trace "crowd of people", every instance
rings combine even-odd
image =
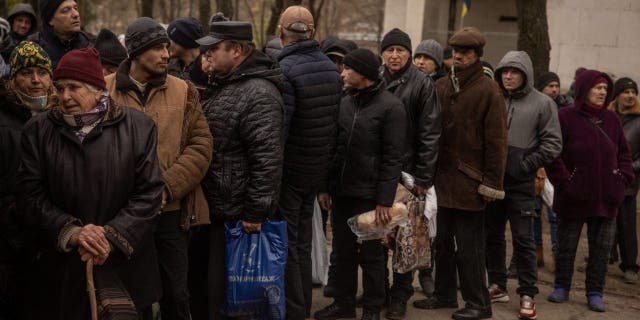
[[[84,31],[75,0],[39,0],[39,17],[29,4],[16,4],[0,23],[3,34],[0,52],[5,63],[0,98],[0,319],[88,319],[90,310],[85,263],[92,265],[101,309],[118,319],[154,319],[153,304],[159,304],[162,319],[223,319],[227,296],[225,223],[241,221],[245,233],[260,232],[262,223],[271,219],[287,221],[288,249],[284,280],[287,320],[355,318],[356,303],[363,305],[362,320],[378,320],[384,308],[386,319],[403,320],[413,293],[414,273],[428,297],[412,302],[417,309],[451,308],[453,319],[490,319],[494,302],[508,302],[507,277],[517,277],[521,319],[536,319],[537,268],[543,264],[540,213],[547,211],[551,228],[556,283],[548,301],[559,303],[568,301],[581,229],[587,224],[586,297],[590,310],[605,312],[603,296],[608,264],[619,256],[626,283],[637,283],[636,199],[640,166],[640,105],[637,82],[627,77],[614,80],[605,72],[579,68],[570,95],[560,94],[560,79],[552,72],[534,75],[531,57],[524,51],[508,51],[495,69],[482,59],[486,38],[478,28],[465,27],[452,34],[445,47],[430,38],[413,47],[409,35],[397,28],[385,33],[378,53],[336,37],[315,41],[314,16],[303,6],[290,6],[279,17],[278,35],[260,51],[253,42],[253,25],[215,14],[205,28],[192,18],[178,18],[166,27],[148,17],[137,18],[127,26],[123,45],[114,33],[104,28],[96,37]],[[387,225],[402,173],[414,178],[413,195],[422,197],[433,187],[437,194],[437,234],[432,243],[433,259],[429,268],[402,273],[387,268],[390,250],[381,239],[359,241],[347,224],[348,218],[373,209],[377,225]],[[332,230],[331,266],[324,293],[335,301],[312,315],[312,222],[316,200]],[[506,264],[505,223],[509,222],[513,242],[512,267]],[[554,188],[552,202],[541,199],[546,178]],[[363,296],[357,297],[358,267],[362,268]],[[465,304],[458,310],[458,286]]]

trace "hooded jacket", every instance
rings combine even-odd
[[[634,106],[624,111],[620,109],[615,100],[614,100],[609,104],[608,109],[616,112],[619,117],[623,127],[624,134],[629,145],[631,158],[633,162],[632,165],[636,178],[630,186],[625,190],[625,195],[630,196],[634,196],[637,194],[640,187],[640,179],[638,178],[640,174],[640,99],[636,99]]]
[[[434,83],[430,77],[414,65],[411,61],[407,61],[407,66],[390,76],[386,66],[381,67],[386,83],[386,88],[403,102],[407,119],[403,163],[403,170],[415,177],[416,183],[423,187],[428,188],[433,185],[435,168],[438,155],[439,141],[442,129],[440,104]]]
[[[577,77],[575,83],[575,105],[563,108],[558,112],[562,130],[563,148],[560,156],[545,168],[554,188],[554,203],[553,208],[559,216],[569,219],[596,217],[615,218],[624,199],[626,186],[633,182],[634,176],[629,148],[621,123],[615,112],[605,109],[613,97],[613,83],[607,74],[593,70],[586,70]],[[598,77],[606,78],[608,86],[604,106],[597,113],[595,122],[587,111],[586,104],[588,94]]]
[[[334,63],[320,51],[318,41],[308,40],[290,44],[283,48],[279,56],[279,64],[285,78],[283,99],[285,106],[285,140],[283,178],[287,183],[299,186],[314,186],[322,188],[326,188],[329,164],[335,152],[338,114],[338,108],[342,94],[342,81]]]
[[[351,90],[342,100],[340,106],[338,144],[335,162],[332,167],[331,182],[333,194],[343,196],[374,200],[378,205],[392,206],[398,181],[401,173],[406,119],[404,107],[399,99],[384,89],[384,83],[380,81],[371,87],[361,90]]]
[[[529,56],[523,51],[510,51],[503,57],[495,71],[495,78],[503,93],[507,110],[508,150],[504,186],[507,198],[516,198],[527,202],[520,204],[530,206],[522,209],[533,210],[535,176],[537,169],[548,164],[556,158],[562,149],[562,135],[555,104],[552,99],[534,88],[533,67]],[[524,76],[522,87],[510,92],[506,90],[502,81],[502,73],[505,68],[514,68],[520,71]]]
[[[209,223],[208,208],[203,193],[199,184],[202,179],[211,160],[213,149],[213,141],[203,114],[197,90],[193,84],[170,75],[163,75],[152,78],[147,82],[146,92],[141,93],[129,76],[131,61],[126,59],[120,66],[117,72],[106,77],[106,84],[112,98],[118,103],[142,111],[154,120],[158,128],[158,156],[167,194],[166,204],[163,211],[182,210],[181,226],[186,230],[193,226]]]
[[[2,49],[0,49],[0,53],[5,61],[9,62],[11,53],[16,46],[22,41],[27,39],[27,37],[36,32],[37,28],[37,20],[36,15],[31,5],[27,3],[19,3],[14,5],[8,15],[7,20],[11,28],[7,42],[2,45]],[[31,26],[29,31],[27,35],[21,35],[17,33],[13,30],[13,22],[16,17],[22,14],[27,14],[31,19]]]
[[[283,122],[284,110],[281,92],[283,84],[283,75],[272,60],[262,52],[255,50],[231,73],[223,77],[212,77],[212,82],[208,87],[203,100],[203,109],[212,134],[216,137],[216,151],[202,184],[209,205],[212,218],[218,221],[242,219],[251,222],[262,222],[274,214],[277,204],[282,176],[283,150]]]
[[[16,190],[18,211],[28,226],[38,227],[42,241],[37,273],[30,275],[39,288],[29,293],[30,315],[25,319],[78,319],[78,302],[86,298],[85,263],[81,261],[76,250],[61,247],[61,239],[69,228],[90,224],[104,226],[107,238],[113,248],[105,264],[117,274],[138,308],[143,309],[159,299],[161,295],[160,278],[152,231],[160,207],[163,185],[156,152],[157,131],[153,121],[138,111],[125,107],[119,107],[111,99],[106,115],[81,143],[62,117],[58,102],[54,101],[52,110],[35,116],[25,125],[21,142],[21,162]]]

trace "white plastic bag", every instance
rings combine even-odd
[[[347,220],[347,223],[351,230],[357,237],[357,241],[361,242],[364,241],[384,238],[393,228],[407,221],[408,217],[408,210],[406,205],[401,202],[395,202],[390,210],[391,222],[385,225],[378,225],[375,223],[376,211],[372,210],[352,217]]]
[[[438,209],[436,192],[433,186],[427,190],[425,200],[425,207],[424,214],[428,221],[429,235],[430,238],[435,238],[437,229],[437,209]]]
[[[322,222],[322,213],[316,198],[314,202],[314,212],[312,224],[313,231],[312,232],[312,283],[326,285],[328,278],[329,259],[328,258],[326,238],[323,229]]]
[[[544,183],[544,187],[542,193],[542,197],[543,201],[548,207],[552,207],[553,206],[554,192],[554,188],[552,184],[550,182],[548,178],[546,178]]]

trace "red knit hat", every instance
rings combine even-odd
[[[84,48],[70,51],[63,56],[59,62],[56,69],[53,74],[53,80],[56,81],[60,79],[71,79],[87,83],[101,89],[106,90],[106,85],[103,73],[103,68],[98,51],[94,48]]]

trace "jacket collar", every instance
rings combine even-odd
[[[636,99],[634,106],[633,105],[630,109],[623,111],[621,111],[618,106],[616,100],[614,100],[609,104],[608,109],[614,111],[619,114],[623,115],[632,114],[636,115],[640,115],[640,99]]]
[[[454,69],[455,75],[451,71],[447,76],[455,90],[455,81],[456,79],[460,90],[461,92],[468,87],[472,83],[478,79],[484,76],[482,69],[482,64],[480,60],[478,60],[473,64],[464,69],[460,70]]]
[[[386,66],[382,66],[383,70],[383,74],[384,80],[388,83],[388,87],[394,86],[400,83],[402,83],[406,73],[413,65],[412,61],[410,58],[405,65],[405,66],[400,69],[400,70],[393,74],[392,75]]]
[[[137,86],[131,79],[129,75],[131,67],[131,59],[127,59],[121,63],[115,75],[115,86],[117,91],[126,92],[133,91],[140,101],[142,105],[146,104],[146,100],[150,95],[152,89],[162,89],[166,87],[166,80],[167,74],[165,73],[151,77],[147,82],[145,92],[140,92]]]
[[[362,89],[348,89],[347,92],[354,100],[360,107],[366,107],[369,102],[381,91],[382,91],[384,86],[384,82],[381,78],[377,82],[370,86]]]
[[[284,47],[278,56],[278,61],[282,60],[283,58],[287,56],[295,53],[308,52],[319,50],[319,43],[314,40],[305,40],[303,41],[295,42],[288,45]]]

